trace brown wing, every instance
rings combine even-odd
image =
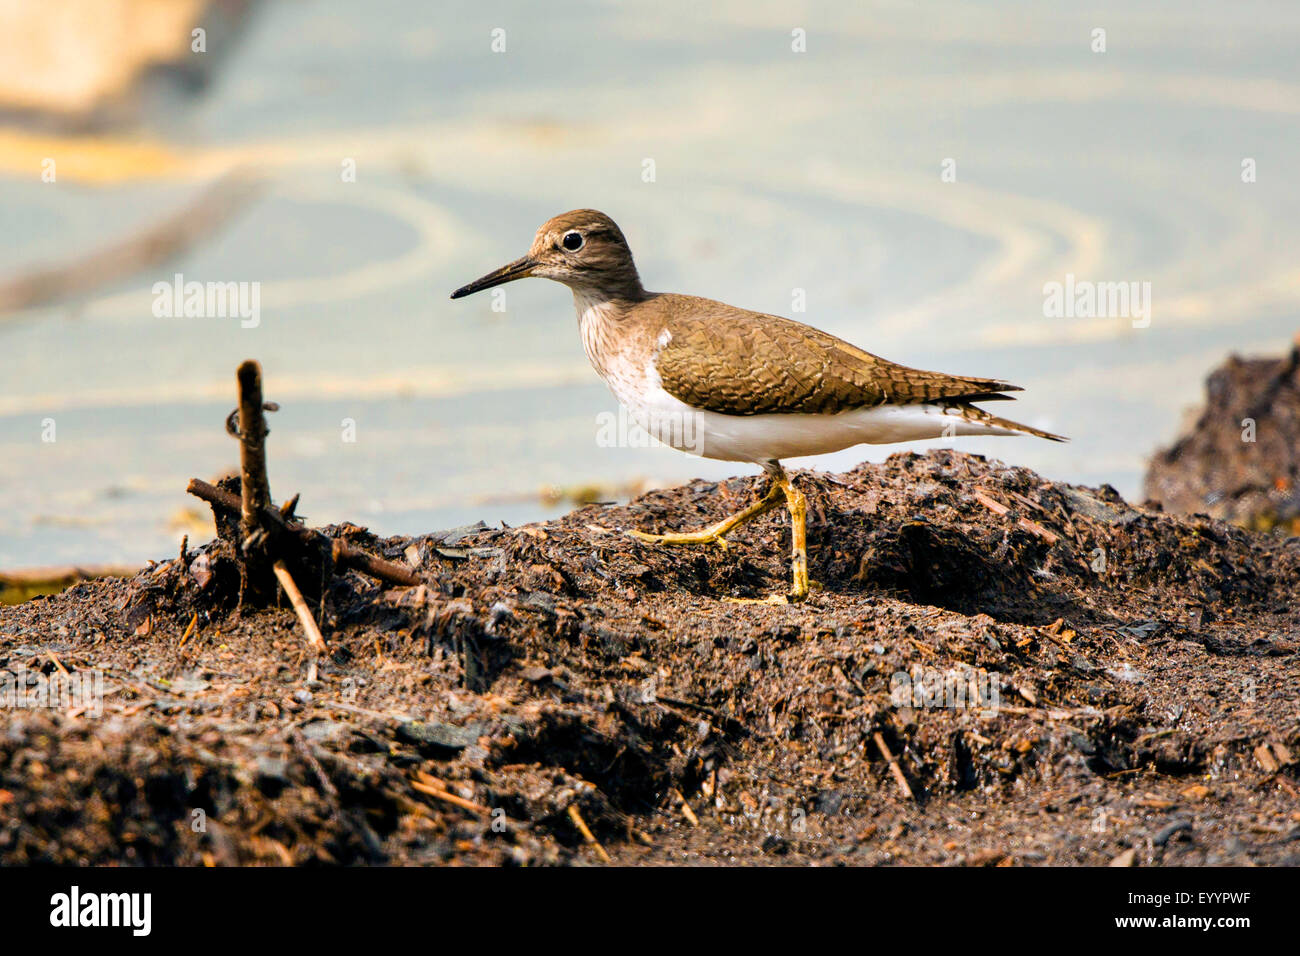
[[[771,413],[830,413],[888,403],[899,404],[1010,399],[1001,392],[1022,390],[1015,386],[992,379],[961,377],[914,369],[884,360],[822,331],[782,317],[750,312],[710,301],[681,296],[663,296],[656,304],[671,338],[659,352],[656,363],[665,391],[692,406],[726,414],[743,415]]]

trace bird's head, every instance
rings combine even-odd
[[[554,217],[540,227],[526,255],[456,290],[450,297],[455,299],[514,280],[531,276],[547,278],[563,283],[578,293],[612,299],[640,299],[644,293],[627,243],[620,229],[612,219],[597,210],[579,209]]]

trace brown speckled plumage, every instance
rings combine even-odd
[[[1016,386],[990,379],[953,376],[910,368],[879,358],[829,334],[790,319],[748,311],[705,299],[678,295],[656,295],[634,305],[624,317],[631,322],[663,326],[672,336],[657,358],[656,367],[668,392],[692,406],[728,414],[802,413],[827,414],[890,403],[955,402],[1007,397],[999,393],[1020,390]]]

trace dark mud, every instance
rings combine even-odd
[[[1300,534],[1300,345],[1285,358],[1231,358],[1207,378],[1206,404],[1191,428],[1170,447],[1155,454],[1144,483],[1147,497],[1162,504],[1166,511],[1188,514],[1204,513],[1254,530],[1293,535]]]
[[[724,597],[761,597],[788,585],[786,518],[772,514],[734,534],[729,550],[680,550],[634,542],[621,529],[692,528],[740,508],[762,489],[758,477],[647,494],[626,507],[586,506],[550,524],[382,540],[350,525],[328,531],[419,570],[425,585],[392,589],[356,572],[325,582],[321,625],[332,652],[309,684],[298,623],[289,608],[237,612],[238,576],[219,542],[126,580],[97,581],[0,611],[0,664],[32,695],[63,673],[103,673],[102,713],[35,706],[5,712],[0,745],[0,863],[312,864],[599,863],[570,807],[616,863],[949,864],[1292,864],[1300,862],[1300,609],[1300,541],[1253,533],[1209,518],[1181,518],[1128,506],[1113,490],[1070,487],[980,457],[938,452],[899,456],[843,474],[796,473],[808,495],[813,597],[802,607],[728,603]]]

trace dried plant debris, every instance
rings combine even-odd
[[[1186,514],[1203,513],[1251,529],[1289,535],[1300,534],[1300,344],[1285,359],[1232,357],[1206,380],[1207,403],[1192,427],[1173,446],[1155,455],[1146,478],[1145,494],[1169,511]]]
[[[513,529],[476,526],[412,538],[380,539],[351,524],[323,529],[323,536],[415,570],[423,583],[400,588],[348,567],[303,588],[330,649],[310,682],[298,620],[286,601],[238,609],[240,579],[227,543],[218,541],[125,580],[95,581],[0,611],[0,676],[30,704],[6,710],[0,744],[0,862],[226,864],[555,864],[741,862],[792,864],[1275,864],[1300,862],[1300,659],[1300,540],[1264,536],[1206,518],[1182,518],[1129,506],[1113,490],[1070,487],[979,457],[941,451],[901,455],[839,475],[797,473],[809,497],[811,600],[795,607],[730,602],[781,590],[788,576],[789,524],[773,514],[733,534],[728,548],[674,549],[635,541],[623,529],[692,528],[717,519],[764,491],[759,477],[652,492],[623,507],[586,506],[557,521]],[[99,696],[49,707],[29,703],[78,675],[99,675]]]

